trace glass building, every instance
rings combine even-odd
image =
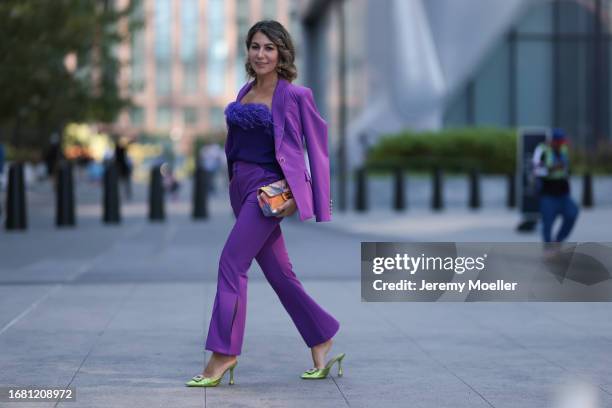
[[[360,162],[368,145],[381,135],[407,129],[421,130],[463,126],[527,127],[531,126],[564,127],[575,144],[592,150],[601,143],[610,143],[611,54],[612,0],[353,0],[303,0],[301,9],[308,49],[305,64],[308,85],[313,87],[332,126],[330,130],[335,154],[344,146],[350,168]],[[346,141],[339,137],[344,126]],[[342,13],[345,23],[340,24]]]
[[[557,0],[532,4],[493,46],[478,68],[458,91],[447,107],[444,122],[445,126],[484,125],[511,126],[552,126],[565,128],[571,135],[574,143],[593,149],[601,142],[610,140],[610,50],[612,46],[610,34],[610,8],[612,1],[594,1]]]

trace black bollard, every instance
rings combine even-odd
[[[62,161],[58,167],[57,178],[56,201],[56,226],[60,227],[67,226],[76,226],[75,213],[75,201],[72,165],[70,162]]]
[[[116,224],[121,223],[120,204],[119,184],[118,177],[118,171],[114,161],[106,163],[104,173],[103,208],[103,223]]]
[[[435,167],[433,171],[432,180],[432,193],[431,208],[434,210],[439,210],[443,209],[444,205],[443,200],[443,177],[441,169],[439,167]]]
[[[516,206],[516,190],[515,177],[514,173],[508,173],[507,176],[507,197],[506,206],[509,208],[515,208]]]
[[[355,203],[355,207],[356,211],[363,212],[367,211],[368,204],[367,201],[367,179],[366,168],[362,167],[356,170],[356,184]]]
[[[27,207],[26,200],[23,163],[14,163],[9,167],[6,206],[6,211],[5,228],[8,230],[23,230],[27,229]]]
[[[154,221],[162,221],[165,219],[164,202],[164,191],[162,179],[161,166],[157,165],[151,169],[150,177],[149,200],[149,220]]]
[[[480,186],[480,176],[478,170],[472,169],[469,174],[469,200],[468,204],[469,208],[473,209],[477,209],[481,207]]]
[[[404,210],[406,206],[405,203],[405,197],[404,173],[402,168],[399,167],[394,170],[394,208],[396,211],[400,211]]]
[[[594,204],[593,200],[592,177],[591,172],[586,172],[583,177],[582,202],[582,206],[586,208],[591,208]]]
[[[204,219],[208,218],[208,192],[211,173],[198,166],[194,174],[193,199],[193,208],[192,217],[195,219]]]

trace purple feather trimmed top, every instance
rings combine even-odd
[[[272,133],[272,116],[270,111],[266,105],[262,103],[252,103],[242,104],[239,102],[236,101],[229,103],[225,110],[225,114],[228,125],[235,125],[245,130],[261,127],[266,128],[266,133]]]
[[[257,164],[275,173],[282,175],[282,169],[276,161],[272,114],[267,106],[261,103],[252,103],[242,104],[235,100],[226,107],[225,112],[228,128],[231,132],[226,145],[228,162],[243,161]]]

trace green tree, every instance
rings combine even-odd
[[[132,0],[125,9],[116,10],[111,0],[3,0],[0,4],[0,97],[0,137],[16,147],[44,147],[52,130],[60,133],[69,121],[80,121],[113,122],[120,110],[129,105],[130,101],[120,95],[116,78],[121,65],[114,51],[119,43],[126,40],[117,27],[124,18],[129,26],[127,35],[143,23],[130,17],[140,0]],[[72,71],[66,62],[69,55],[75,63]]]

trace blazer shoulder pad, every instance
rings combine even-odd
[[[288,88],[289,93],[293,99],[297,102],[298,102],[305,97],[308,97],[308,95],[312,95],[312,90],[309,88],[305,86],[296,84],[290,84]]]

